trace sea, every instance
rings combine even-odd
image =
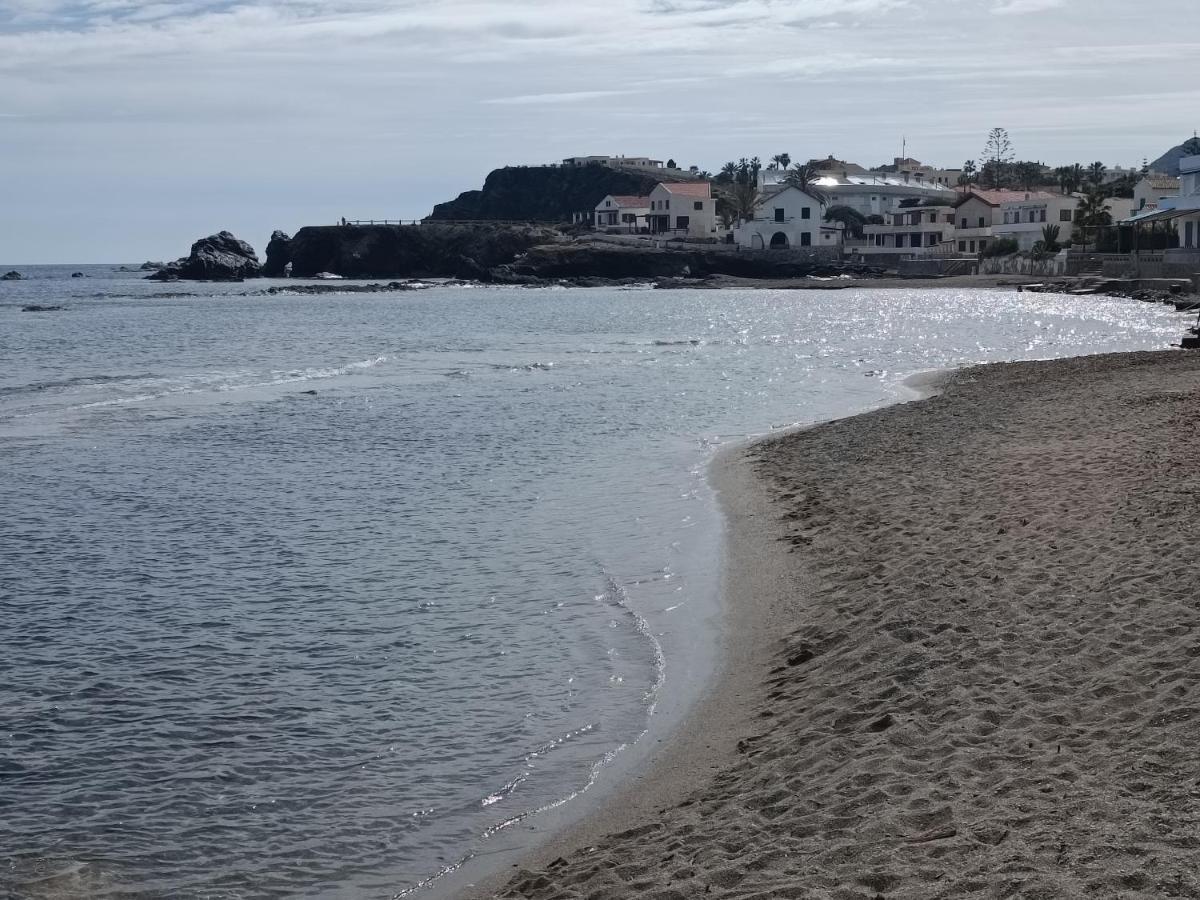
[[[116,266],[17,267],[27,278],[0,285],[0,897],[247,897],[443,897],[585,812],[663,740],[712,679],[725,615],[720,598],[722,522],[705,470],[718,449],[777,431],[911,399],[907,376],[975,363],[1169,347],[1189,323],[1164,306],[1119,299],[967,289],[785,290],[532,289],[428,284],[400,292],[297,294],[291,281],[158,284]]]

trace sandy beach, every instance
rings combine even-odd
[[[715,474],[729,524],[725,670],[711,692],[655,761],[583,824],[559,836],[498,880],[466,894],[515,898],[731,898],[1200,897],[1200,772],[1194,759],[1200,735],[1200,613],[1194,581],[1200,483],[1193,460],[1200,445],[1200,356],[1169,351],[971,368],[943,379],[941,395],[766,440],[723,457]]]

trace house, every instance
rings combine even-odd
[[[934,205],[905,200],[901,205],[886,214],[884,224],[868,224],[863,227],[863,239],[853,243],[853,250],[864,256],[899,253],[914,256],[929,255],[936,252],[948,254],[954,251],[955,220],[956,211],[949,202]]]
[[[1074,196],[1035,191],[1027,192],[1009,191],[1000,193],[1017,195],[1001,200],[993,229],[996,239],[1016,240],[1019,251],[1030,251],[1037,242],[1043,240],[1044,229],[1049,225],[1058,227],[1058,242],[1064,242],[1071,239],[1073,231],[1073,217],[1079,201]]]
[[[658,184],[649,195],[648,223],[651,233],[701,238],[718,238],[719,231],[715,200],[712,196],[710,184],[704,181],[674,183],[666,182]]]
[[[560,164],[564,167],[579,167],[593,165],[601,165],[613,168],[628,167],[642,169],[664,169],[665,165],[663,161],[647,157],[625,156],[604,156],[587,156],[564,158]]]
[[[1181,188],[1181,180],[1177,178],[1156,173],[1150,173],[1142,178],[1134,187],[1133,210],[1134,215],[1142,211],[1158,209],[1161,201],[1168,198],[1179,197]]]
[[[598,229],[610,230],[619,229],[628,233],[637,233],[641,228],[648,227],[647,218],[650,212],[650,198],[645,196],[608,195],[596,205],[594,213],[594,226]]]
[[[1179,163],[1180,183],[1178,196],[1160,198],[1158,209],[1144,211],[1122,221],[1118,224],[1135,226],[1135,232],[1140,234],[1161,224],[1173,229],[1178,246],[1167,249],[1163,252],[1163,264],[1183,274],[1190,274],[1200,269],[1200,154],[1181,158]]]
[[[785,249],[836,245],[840,239],[840,229],[823,224],[824,204],[820,198],[793,185],[785,185],[760,197],[754,207],[752,219],[740,223],[734,231],[734,240],[740,246],[752,249]]]
[[[845,205],[865,216],[884,215],[904,200],[953,202],[957,193],[947,186],[927,181],[904,181],[902,176],[876,174],[876,175],[845,174],[830,172],[813,181],[813,187],[825,195],[828,208]],[[766,193],[786,181],[789,173],[777,170],[763,170],[759,176],[760,189]]]

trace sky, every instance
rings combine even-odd
[[[272,231],[358,218],[417,218],[464,190],[478,188],[491,168],[597,154],[645,155],[716,171],[725,160],[787,152],[796,160],[831,155],[870,166],[892,160],[907,139],[908,156],[950,167],[980,156],[990,127],[1006,127],[1018,159],[1132,165],[1154,158],[1200,128],[1200,6],[1192,0],[635,0],[0,0],[0,264],[134,262],[179,257],[197,237],[227,228],[262,252]]]

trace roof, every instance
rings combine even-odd
[[[768,192],[764,192],[756,201],[755,205],[759,206],[790,190],[795,190],[816,201],[822,205],[825,205],[825,201],[814,193],[804,189],[793,183],[784,183],[775,186],[775,189]]]
[[[1143,181],[1149,182],[1150,187],[1155,189],[1172,190],[1177,190],[1181,187],[1180,179],[1172,176],[1157,174],[1151,174],[1144,177]]]
[[[670,194],[687,196],[705,199],[711,198],[711,185],[707,182],[663,182],[658,185],[663,188]]]
[[[1168,220],[1188,216],[1200,214],[1200,197],[1183,198],[1178,205],[1163,209],[1146,211],[1125,219],[1119,220],[1119,224],[1129,225]]]
[[[644,207],[648,208],[650,204],[650,200],[648,196],[621,195],[612,195],[612,199],[618,208],[640,208]]]
[[[978,199],[990,206],[997,207],[1004,203],[1023,202],[1031,200],[1046,200],[1057,199],[1063,196],[1039,191],[981,190],[976,189],[970,189],[955,205],[956,207],[965,203],[973,197]]]

